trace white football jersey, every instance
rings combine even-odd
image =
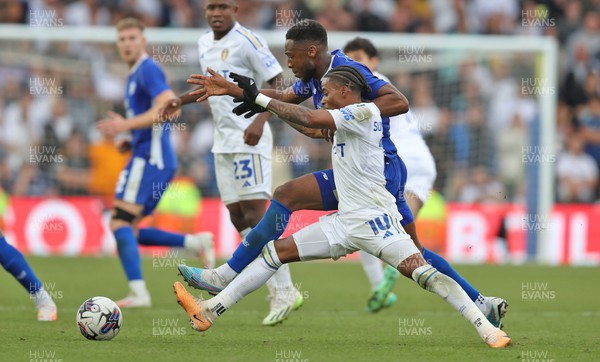
[[[208,67],[224,76],[227,80],[231,81],[229,76],[232,72],[253,78],[259,87],[265,82],[282,73],[282,69],[278,62],[269,49],[264,39],[235,22],[234,26],[221,40],[215,40],[212,30],[206,33],[198,40],[200,65],[203,73],[209,75],[207,71]],[[231,110],[239,104],[233,103],[233,98],[228,96],[215,96],[208,98],[215,124],[215,133],[212,153],[258,153],[270,157],[272,150],[272,134],[267,122],[262,136],[257,146],[250,146],[244,143],[243,136],[244,131],[256,117],[247,119],[242,116],[235,115]]]
[[[338,207],[340,215],[349,214],[360,215],[362,219],[371,214],[379,214],[383,211],[395,216],[399,221],[401,217],[396,207],[395,197],[386,188],[386,180],[384,174],[384,150],[381,144],[383,126],[380,111],[374,103],[359,103],[335,110],[329,110],[334,119],[336,126],[332,148],[332,162],[339,203]]]
[[[394,117],[390,117],[390,138],[396,146],[398,153],[402,159],[411,158],[415,158],[421,154],[430,154],[429,149],[423,138],[419,129],[418,120],[410,110],[408,112]],[[377,72],[373,72],[377,77],[390,83],[389,79],[385,76]]]

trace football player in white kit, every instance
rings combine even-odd
[[[435,161],[420,133],[417,121],[410,109],[407,113],[390,118],[390,137],[397,147],[398,153],[409,170],[404,192],[409,207],[415,217],[420,209],[427,199],[435,181],[436,173]],[[396,301],[397,297],[393,292],[389,292],[398,277],[397,271],[393,268],[382,268],[381,260],[361,250],[359,256],[372,288],[372,293],[367,303],[366,309],[371,312],[377,312],[385,307],[389,307]],[[378,77],[390,83],[389,79],[381,73],[375,72],[379,61],[376,48],[368,39],[356,38],[345,45],[343,52],[352,59],[364,64]]]
[[[212,150],[215,156],[215,168],[218,186],[222,201],[227,207],[230,213],[231,220],[243,239],[262,218],[271,195],[272,182],[271,171],[271,158],[273,143],[271,130],[267,122],[268,113],[248,118],[236,115],[231,111],[235,104],[232,97],[212,97],[208,99],[215,124],[214,143]],[[205,15],[211,30],[200,37],[198,42],[200,63],[202,71],[205,75],[218,73],[228,79],[230,73],[242,74],[253,78],[260,84],[267,82],[273,87],[282,83],[282,68],[269,49],[264,39],[241,25],[235,19],[238,8],[235,0],[207,0],[205,6]],[[293,286],[288,266],[280,269],[267,284],[271,301],[270,311],[263,321],[263,325],[273,325],[281,322],[294,310],[298,309],[303,303],[302,294]],[[161,112],[164,116],[175,113],[181,105],[194,102],[196,98],[186,93],[166,103]],[[236,265],[236,253],[228,262],[233,269],[240,273],[243,268]]]
[[[378,107],[372,103],[362,103],[361,93],[370,93],[366,79],[358,70],[350,66],[338,66],[328,71],[322,80],[324,110],[311,110],[305,107],[279,101],[260,93],[252,79],[236,74],[231,76],[244,91],[245,98],[265,108],[288,122],[307,129],[330,129],[335,131],[332,148],[332,162],[334,171],[338,176],[336,180],[340,211],[321,217],[319,221],[286,238],[268,242],[263,249],[262,254],[249,265],[215,297],[206,301],[198,301],[177,281],[174,286],[178,301],[191,319],[193,328],[198,331],[208,330],[217,318],[248,294],[261,286],[285,263],[329,258],[336,259],[358,250],[365,250],[395,267],[405,276],[414,280],[423,288],[439,295],[463,315],[476,329],[481,338],[492,348],[502,348],[510,343],[510,337],[500,329],[492,325],[460,286],[454,281],[426,263],[421,254],[401,225],[402,216],[395,206],[395,198],[386,188],[386,180],[384,176],[384,149],[381,142],[383,135],[382,118]]]
[[[404,196],[412,213],[416,217],[431,193],[436,176],[436,166],[432,155],[420,132],[418,121],[410,110],[406,113],[390,118],[390,137],[396,146],[398,154],[404,162],[408,171],[404,192]],[[367,303],[367,309],[371,312],[377,312],[383,308],[391,306],[397,299],[396,295],[390,291],[399,275],[393,267],[382,268],[381,261],[364,251],[359,252],[361,262],[372,288],[372,294]],[[369,40],[364,38],[356,38],[346,44],[343,51],[349,57],[367,66],[376,76],[389,82],[385,76],[375,71],[379,62],[377,50]],[[475,302],[481,304],[485,314],[500,327],[502,318],[505,314],[508,305],[504,299],[495,297],[483,297],[473,287],[467,288],[468,293],[473,294]]]

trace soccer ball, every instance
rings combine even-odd
[[[98,296],[86,300],[80,307],[77,313],[76,319],[77,325],[82,335],[88,339],[93,340],[110,340],[118,334],[121,328],[123,319],[120,309],[114,301],[106,297]]]

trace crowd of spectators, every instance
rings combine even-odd
[[[466,202],[522,202],[527,192],[527,174],[532,168],[528,163],[551,162],[556,170],[556,196],[558,202],[594,202],[599,199],[600,137],[600,0],[299,0],[239,0],[238,21],[249,28],[283,30],[306,17],[316,19],[330,31],[360,31],[377,45],[377,39],[367,32],[551,36],[558,40],[560,48],[559,84],[556,90],[536,77],[535,58],[527,59],[517,53],[502,57],[477,58],[467,55],[451,69],[435,69],[386,72],[394,84],[408,97],[422,133],[436,160],[438,175],[435,187],[447,200]],[[93,123],[110,109],[123,113],[122,98],[127,69],[119,62],[113,45],[58,42],[5,41],[0,41],[0,77],[5,81],[0,93],[0,187],[13,195],[111,195],[120,167],[128,158],[113,147],[113,140],[105,139],[94,130]],[[85,0],[69,1],[47,0],[6,0],[0,3],[0,23],[19,23],[34,26],[110,26],[126,16],[140,17],[147,26],[182,28],[206,28],[202,9],[203,0]],[[207,104],[187,107],[171,129],[180,162],[180,175],[191,178],[205,196],[218,196],[211,153],[213,125]],[[329,146],[321,141],[309,140],[277,122],[271,122],[275,132],[274,164],[275,186],[282,180],[329,166]],[[547,149],[531,147],[532,134],[539,129],[539,105],[536,98],[539,91],[554,92],[558,98],[555,148]],[[164,64],[178,92],[186,89],[185,76],[197,68],[196,48],[182,45],[175,50],[187,60],[184,64]],[[282,61],[281,49],[274,49]]]

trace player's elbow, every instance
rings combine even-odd
[[[306,129],[305,135],[313,139],[322,139],[324,138],[322,130],[316,129]]]
[[[394,114],[389,117],[394,116],[402,114],[407,113],[409,109],[409,102],[407,98],[402,94],[398,94],[396,97],[395,105],[393,110]]]
[[[380,107],[382,116],[389,117],[393,117],[408,112],[409,108],[409,102],[407,98],[401,93],[397,93],[390,97],[386,102],[386,106]]]

